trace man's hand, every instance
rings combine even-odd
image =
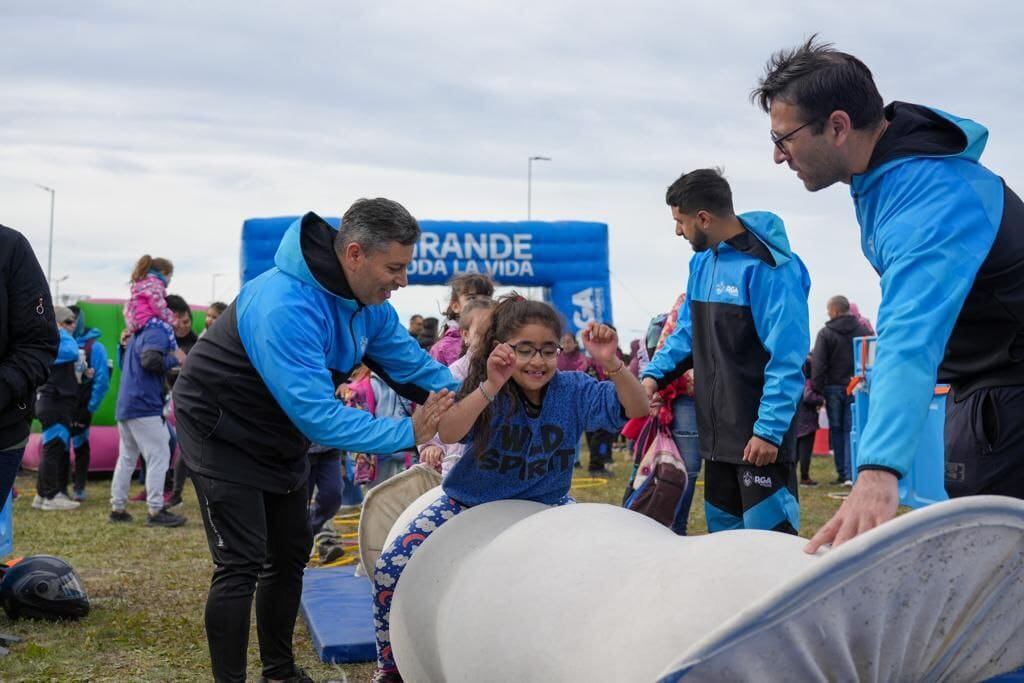
[[[778,447],[763,439],[753,435],[745,447],[743,455],[743,461],[759,467],[774,463],[778,456]]]
[[[857,480],[847,499],[843,502],[836,514],[818,531],[803,550],[810,554],[815,553],[822,545],[830,543],[834,549],[852,538],[894,518],[898,508],[898,479],[894,474],[880,470],[866,470],[859,472]]]
[[[443,450],[438,445],[431,444],[419,447],[420,462],[434,469],[439,469],[444,456]]]
[[[664,402],[658,390],[657,382],[653,379],[649,377],[642,379],[641,383],[647,394],[650,404],[650,416],[657,416]]]
[[[120,332],[119,345],[125,347],[129,339],[132,335],[131,328],[125,328]]]
[[[174,358],[178,361],[179,366],[185,365],[186,355],[183,350],[179,348],[174,350],[173,354]]]
[[[426,402],[416,410],[412,418],[414,434],[416,443],[423,443],[434,437],[437,432],[438,424],[440,419],[454,403],[454,395],[445,388],[439,392],[431,392]]]

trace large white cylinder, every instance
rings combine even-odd
[[[503,501],[467,509],[434,532],[417,551],[401,576],[392,604],[391,639],[398,666],[406,681],[674,681],[685,672],[687,681],[759,680],[980,680],[1024,666],[1024,502],[1000,497],[978,497],[939,504],[901,517],[835,550],[808,556],[802,552],[804,540],[768,531],[737,531],[683,538],[641,515],[609,505],[579,504],[552,508],[524,501]],[[424,493],[395,523],[392,538],[441,492]]]

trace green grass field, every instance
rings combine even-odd
[[[107,522],[109,479],[91,480],[88,500],[80,509],[68,512],[43,512],[30,509],[35,483],[33,476],[21,476],[16,484],[23,495],[14,502],[15,555],[55,554],[69,561],[81,576],[92,601],[92,613],[83,622],[55,624],[25,621],[11,622],[0,614],[0,631],[16,634],[25,642],[14,645],[9,656],[0,658],[0,681],[210,681],[209,659],[203,625],[203,607],[212,567],[192,487],[188,486],[182,511],[189,519],[187,526],[177,529],[152,529],[144,526],[145,506],[139,502],[128,508],[136,518],[132,524],[114,525]],[[295,650],[299,664],[317,680],[369,681],[372,665],[333,666],[320,663],[313,650],[301,616],[297,624]],[[828,496],[846,489],[826,485],[801,489],[802,535],[809,536],[838,508],[840,501]],[[629,468],[625,453],[617,452],[613,478],[604,485],[585,484],[573,492],[579,501],[619,504]],[[699,485],[690,517],[690,533],[704,533],[703,488]],[[835,478],[830,458],[814,457],[812,477],[823,483]],[[249,668],[251,680],[258,680],[259,668],[255,627],[250,638]]]

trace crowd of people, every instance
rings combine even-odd
[[[360,199],[345,212],[338,230],[312,212],[294,221],[281,242],[273,268],[249,282],[231,305],[215,307],[200,339],[193,338],[189,306],[165,292],[174,271],[169,261],[142,257],[136,267],[117,360],[123,370],[117,408],[120,451],[111,491],[111,522],[126,522],[128,485],[140,453],[145,463],[147,523],[166,528],[185,522],[170,510],[186,474],[194,484],[214,568],[204,617],[214,676],[219,681],[244,681],[253,599],[265,680],[310,681],[294,663],[292,636],[313,535],[343,503],[414,463],[441,471],[443,492],[382,553],[371,573],[379,682],[402,681],[390,644],[390,604],[405,565],[431,533],[467,508],[506,498],[566,506],[582,439],[588,444],[590,473],[605,474],[613,442],[631,420],[654,418],[669,426],[690,481],[671,528],[685,535],[697,475],[703,470],[708,531],[748,528],[796,534],[800,527],[799,487],[815,485],[808,466],[820,410],[827,412],[837,485],[854,485],[834,517],[809,541],[807,552],[842,543],[896,516],[898,480],[909,471],[937,380],[951,385],[946,417],[946,485],[950,496],[990,493],[1024,497],[1024,361],[1024,204],[1002,180],[978,162],[986,131],[979,125],[926,107],[896,102],[886,107],[862,61],[813,40],[773,57],[752,97],[770,117],[776,163],[786,163],[811,192],[839,182],[850,183],[868,259],[881,276],[882,294],[870,416],[852,464],[849,443],[853,338],[875,332],[847,298],[836,294],[827,303],[828,322],[811,345],[808,306],[810,275],[788,239],[782,218],[768,211],[735,213],[731,187],[719,170],[686,171],[669,186],[665,198],[676,232],[694,249],[685,290],[625,357],[614,327],[594,321],[574,335],[551,305],[513,294],[494,300],[494,282],[475,274],[454,278],[444,322],[414,315],[405,329],[387,300],[406,280],[420,225],[402,205],[389,199]],[[44,444],[37,503],[42,510],[71,510],[85,494],[85,479],[69,473],[68,450],[87,440],[89,418],[108,384],[109,368],[80,312],[51,305],[47,284],[23,236],[1,227],[4,308],[0,308],[0,495],[13,483],[33,413],[41,419]],[[173,437],[178,445],[180,474],[164,498]]]

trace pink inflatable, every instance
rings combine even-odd
[[[118,434],[116,426],[91,426],[90,431],[90,446],[91,450],[89,472],[113,472],[118,456]],[[41,433],[32,433],[23,457],[22,466],[27,469],[36,470],[41,459]],[[72,462],[74,457],[72,448]]]

